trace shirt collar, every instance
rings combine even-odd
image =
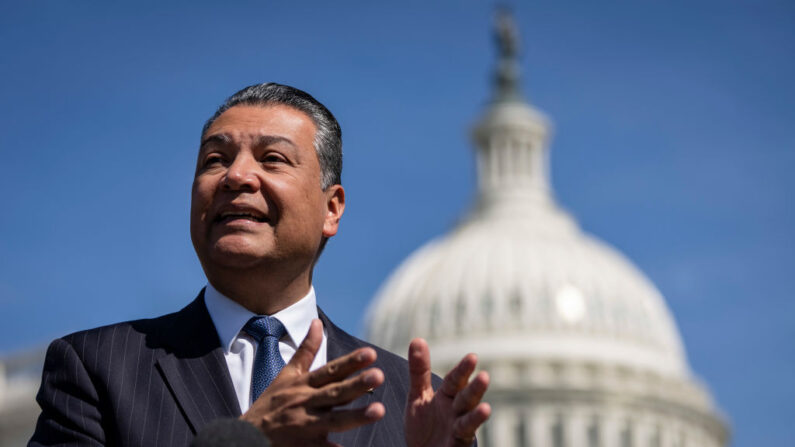
[[[256,315],[238,303],[223,295],[208,283],[206,287],[204,295],[206,307],[214,324],[225,353],[229,353],[232,344],[248,320]],[[295,303],[272,315],[284,325],[292,345],[297,348],[298,344],[304,339],[308,332],[312,320],[318,317],[315,292],[312,285],[308,294]]]

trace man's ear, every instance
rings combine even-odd
[[[345,208],[345,192],[343,186],[336,184],[328,187],[324,192],[326,199],[326,212],[323,230],[323,236],[327,238],[334,236],[338,232],[339,223]]]

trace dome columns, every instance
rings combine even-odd
[[[488,205],[496,202],[511,201],[548,201],[550,193],[549,165],[547,143],[549,133],[547,120],[541,114],[522,103],[496,103],[474,130],[473,138],[477,151],[477,167],[480,202]]]

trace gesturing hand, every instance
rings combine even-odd
[[[384,375],[380,369],[372,368],[352,377],[351,375],[376,361],[376,352],[370,348],[359,349],[332,361],[312,372],[308,370],[321,344],[322,338],[322,323],[317,319],[312,322],[309,332],[290,361],[245,414],[240,418],[251,423],[265,433],[274,447],[283,446],[335,446],[327,440],[328,433],[343,431],[377,421],[385,415],[385,409],[382,403],[376,402],[362,408],[339,410],[334,411],[333,407],[346,404],[383,383]]]
[[[480,402],[489,384],[489,376],[485,371],[479,372],[470,383],[469,378],[478,363],[475,354],[468,354],[446,375],[440,388],[434,393],[431,384],[430,353],[426,341],[420,338],[412,340],[409,349],[410,386],[405,417],[405,434],[408,447],[468,447],[474,442],[476,429],[489,417],[491,409],[488,403]]]

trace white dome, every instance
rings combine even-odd
[[[492,375],[487,398],[495,410],[478,438],[484,447],[503,446],[667,445],[713,447],[726,446],[729,432],[704,386],[691,375],[677,328],[661,294],[639,270],[617,250],[582,231],[574,220],[555,203],[548,178],[548,119],[519,96],[516,31],[504,18],[498,25],[501,56],[497,70],[495,99],[472,133],[477,148],[478,196],[472,211],[451,232],[418,249],[389,277],[366,313],[367,339],[396,353],[405,353],[412,337],[423,337],[429,342],[433,371],[443,375],[468,352],[478,353],[479,364]]]
[[[374,343],[402,352],[413,337],[424,337],[432,343],[434,356],[443,364],[452,363],[468,351],[478,352],[482,360],[550,358],[622,365],[668,376],[687,376],[687,368],[680,339],[670,314],[657,290],[625,257],[602,242],[581,232],[573,220],[550,202],[544,203],[525,202],[525,206],[508,208],[492,207],[477,211],[450,234],[427,244],[411,255],[386,283],[368,313],[369,337]]]
[[[389,278],[366,313],[367,339],[396,353],[404,353],[412,337],[425,337],[431,348],[433,370],[442,375],[468,352],[477,352],[481,364],[492,376],[488,397],[495,411],[480,438],[483,447],[535,445],[547,447],[561,445],[551,433],[567,433],[574,445],[586,445],[584,435],[600,438],[599,445],[620,445],[620,439],[654,439],[666,445],[726,446],[729,432],[704,386],[690,373],[679,333],[660,293],[642,273],[618,251],[586,233],[553,200],[547,174],[547,119],[521,101],[500,101],[491,106],[473,134],[478,147],[479,195],[472,212],[450,233],[419,248]]]

